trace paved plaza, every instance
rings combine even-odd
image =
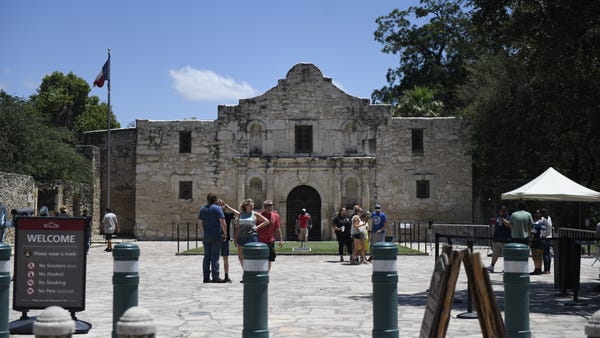
[[[339,256],[278,256],[270,275],[269,292],[269,328],[271,337],[371,337],[372,323],[372,302],[371,265],[350,265],[338,262]],[[139,305],[148,309],[155,318],[158,328],[157,337],[241,337],[243,322],[243,284],[238,283],[243,274],[236,256],[231,257],[230,275],[234,282],[230,284],[202,284],[201,256],[176,256],[177,245],[173,242],[137,242],[141,250],[140,265]],[[587,320],[600,306],[600,292],[594,291],[600,283],[598,279],[598,265],[591,267],[594,258],[582,258],[581,267],[582,290],[580,300],[588,306],[565,306],[572,298],[554,296],[553,275],[531,276],[530,324],[534,337],[585,337],[584,326]],[[398,323],[401,337],[418,337],[427,298],[426,293],[434,266],[434,258],[430,256],[398,256]],[[98,243],[93,246],[88,257],[86,311],[78,313],[78,318],[94,324],[88,337],[110,337],[112,316],[112,255],[103,251],[104,245]],[[448,330],[448,337],[481,337],[478,320],[455,318],[459,314],[466,311],[466,275],[463,269],[460,275]],[[503,306],[502,273],[495,273],[490,276],[501,310]],[[20,318],[20,312],[10,311],[10,321]],[[496,266],[496,271],[502,271],[502,258]],[[490,258],[484,257],[484,265],[488,264]],[[33,316],[40,311],[32,311]]]

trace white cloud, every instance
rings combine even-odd
[[[257,95],[258,91],[244,81],[238,81],[232,78],[217,74],[212,71],[203,69],[195,69],[190,66],[186,66],[176,70],[169,70],[169,74],[173,81],[173,86],[179,94],[188,100],[197,101],[206,101],[225,100],[249,98]]]

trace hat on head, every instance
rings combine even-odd
[[[381,210],[382,209],[380,204],[376,204],[375,207],[376,212],[377,210]]]
[[[306,212],[308,211],[304,208],[300,211],[305,212]]]

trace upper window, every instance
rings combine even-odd
[[[295,153],[312,153],[313,143],[312,126],[295,126]]]
[[[179,133],[179,153],[191,153],[191,132],[189,131],[183,131]]]
[[[412,151],[413,155],[423,155],[424,151],[423,129],[412,129]]]
[[[418,180],[416,183],[416,197],[419,198],[430,198],[430,181],[428,180]]]
[[[179,184],[179,199],[183,199],[187,200],[192,199],[192,187],[193,189],[192,181],[180,181]]]

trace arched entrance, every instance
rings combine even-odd
[[[297,235],[295,229],[295,221],[303,208],[307,210],[311,216],[312,220],[312,228],[309,232],[309,241],[317,241],[321,240],[321,217],[320,213],[321,209],[321,199],[319,193],[313,188],[309,186],[304,185],[295,187],[288,195],[286,207],[287,215],[287,240],[292,241],[297,241]]]

